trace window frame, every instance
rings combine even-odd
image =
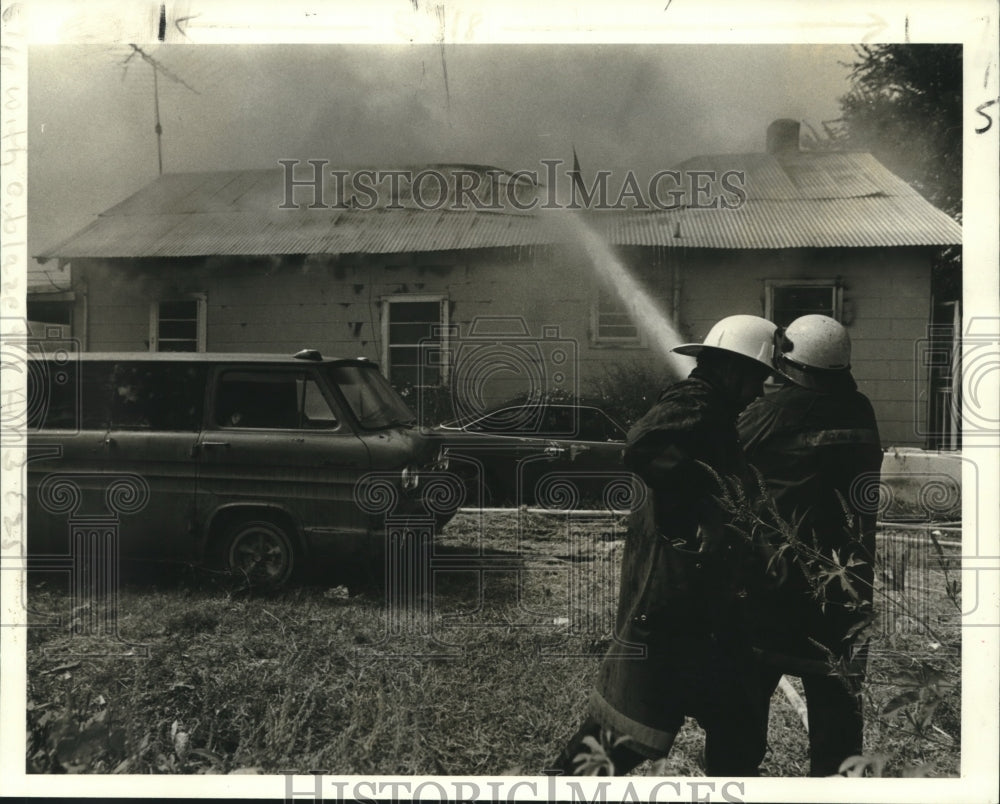
[[[519,412],[523,409],[522,406],[510,405],[505,407],[491,410],[468,422],[458,429],[468,432],[482,433],[488,436],[509,436],[522,438],[526,435],[524,431],[513,429],[504,430],[498,429],[489,429],[475,426],[480,424],[480,423],[510,411],[515,411]]]
[[[303,380],[302,396],[300,414],[300,426],[303,418],[307,417],[306,401],[310,384],[315,387],[333,418],[333,424],[314,427],[300,427],[300,431],[311,432],[336,432],[341,430],[343,426],[341,413],[333,402],[325,384],[315,372],[307,372]],[[317,419],[312,421],[322,421]]]
[[[590,328],[592,345],[597,346],[632,348],[647,348],[647,339],[644,330],[634,321],[630,312],[626,309],[624,304],[621,305],[623,314],[627,316],[630,323],[636,331],[636,337],[620,337],[600,335],[601,315],[600,305],[602,294],[612,299],[616,299],[613,293],[606,291],[601,286],[594,286],[590,306]]]
[[[205,399],[204,388],[208,373],[208,366],[204,363],[192,361],[137,360],[109,360],[107,415],[109,429],[116,433],[139,432],[153,433],[188,434],[201,432],[205,415]],[[191,388],[190,398],[173,396],[171,402],[185,401],[194,404],[194,412],[183,426],[177,426],[176,420],[171,427],[164,417],[149,416],[145,424],[125,420],[117,382],[126,378],[135,378],[135,389],[145,392],[151,391],[161,395],[166,388],[168,396],[171,388]],[[164,409],[158,402],[150,406],[152,396],[136,401],[137,405],[133,412],[145,414],[160,412]],[[177,376],[185,373],[194,375],[190,377]],[[175,406],[173,410],[182,409]]]
[[[235,431],[256,433],[267,432],[289,434],[322,434],[352,432],[344,423],[344,415],[339,401],[333,398],[325,379],[311,367],[285,366],[272,366],[265,364],[251,364],[249,365],[226,365],[217,367],[210,375],[209,382],[211,386],[209,402],[205,410],[204,420],[207,424],[205,428],[215,431]],[[305,428],[301,426],[301,415],[305,411],[298,406],[304,403],[304,398],[300,400],[296,388],[297,412],[300,416],[298,427],[283,427],[223,422],[218,419],[220,399],[223,385],[227,374],[241,374],[241,373],[262,375],[270,379],[278,377],[289,377],[294,381],[313,382],[335,418],[335,425],[328,427]]]
[[[765,304],[764,317],[768,320],[774,322],[775,305],[774,300],[774,289],[779,288],[791,288],[798,287],[809,288],[826,287],[832,291],[832,317],[840,323],[843,318],[843,283],[838,279],[834,278],[824,279],[764,279],[765,297]]]
[[[164,351],[159,348],[161,340],[159,336],[160,312],[160,306],[167,303],[196,301],[196,346],[195,353],[203,353],[207,351],[207,294],[199,292],[163,298],[151,302],[149,316],[149,351],[158,353]],[[171,341],[175,339],[165,339]]]
[[[87,348],[87,332],[88,326],[87,319],[88,315],[86,286],[82,286],[78,291],[64,291],[51,293],[43,292],[31,292],[26,297],[26,304],[37,302],[51,302],[66,303],[70,305],[70,332],[68,340],[76,342],[76,348],[84,352]],[[42,340],[50,340],[48,330]],[[25,319],[30,322],[26,309]],[[61,337],[57,340],[67,340]]]
[[[614,439],[605,439],[598,441],[582,438],[582,431],[579,440],[589,443],[623,443],[626,439],[626,431],[621,425],[616,422],[601,408],[594,405],[579,405],[577,407],[581,432],[583,429],[583,418],[586,411],[592,411],[606,426],[605,432],[611,432],[612,427],[622,437]]]
[[[440,365],[440,379],[437,385],[424,387],[438,387],[446,385],[449,379],[450,361],[450,344],[449,297],[445,294],[395,294],[381,297],[380,302],[381,322],[381,350],[380,363],[384,376],[391,382],[395,382],[392,376],[392,367],[389,357],[391,344],[389,337],[391,318],[391,308],[393,304],[418,303],[439,303],[440,349],[442,357]],[[414,346],[411,344],[400,344],[404,346]]]

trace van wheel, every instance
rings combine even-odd
[[[296,557],[294,545],[290,536],[283,527],[268,519],[249,519],[237,522],[229,530],[223,542],[223,556],[226,568],[235,578],[244,580],[251,586],[274,588],[282,586],[291,579],[296,568]]]

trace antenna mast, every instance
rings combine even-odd
[[[162,144],[162,127],[160,115],[158,89],[158,76],[161,72],[169,79],[182,85],[196,94],[201,94],[186,82],[144,51],[141,47],[130,43],[132,51],[123,63],[126,70],[129,63],[134,56],[138,54],[143,61],[150,65],[153,71],[154,99],[155,129],[157,141],[158,175],[163,175]]]
[[[155,129],[157,140],[158,174],[162,176],[163,171],[162,150],[162,127],[160,119],[158,93],[158,71],[154,66],[153,70],[154,88]]]

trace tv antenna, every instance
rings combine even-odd
[[[130,43],[132,51],[122,63],[126,71],[131,60],[137,55],[152,68],[153,72],[155,131],[157,139],[158,174],[163,175],[162,144],[162,127],[160,117],[158,90],[158,77],[161,73],[168,79],[185,87],[196,94],[201,94],[189,84],[147,53],[140,46]]]

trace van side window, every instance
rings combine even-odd
[[[302,421],[302,427],[310,429],[333,429],[338,426],[338,422],[327,401],[323,395],[318,384],[311,378],[297,380],[298,391],[302,401],[301,408],[303,412]]]
[[[339,422],[314,379],[303,372],[279,372],[271,371],[229,371],[222,374],[215,400],[214,420],[218,426],[266,429],[335,429]]]
[[[164,431],[198,431],[202,422],[206,367],[198,364],[151,362],[115,363],[110,381],[111,411],[112,427],[116,429],[132,429]]]
[[[45,360],[33,361],[29,364],[27,413],[29,430],[55,430],[105,429],[108,422],[109,382],[111,367],[106,363],[82,362],[74,355],[67,360]]]

